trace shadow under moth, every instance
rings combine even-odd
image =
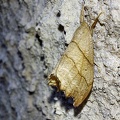
[[[94,69],[94,59],[93,42],[92,38],[93,30],[96,24],[101,13],[97,17],[92,25],[93,26],[90,26],[85,22],[84,17],[84,6],[81,11],[80,20],[81,26],[77,28],[77,29],[74,34],[72,39],[66,50],[63,54],[61,58],[57,64],[55,68],[49,76],[48,79],[49,79],[48,84],[51,86],[55,86],[60,90],[64,91],[66,97],[72,97],[74,101],[73,105],[76,107],[80,105],[85,99],[87,97],[91,90],[93,85]]]

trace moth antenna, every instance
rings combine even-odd
[[[94,21],[94,22],[91,27],[91,35],[93,35],[93,30],[95,27],[98,21],[99,16],[104,12],[101,12]]]

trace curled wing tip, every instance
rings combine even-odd
[[[78,102],[74,101],[73,105],[74,107],[78,107],[82,102]]]
[[[51,74],[48,76],[48,85],[53,86],[54,86],[55,80],[53,76],[55,75]]]
[[[57,76],[53,73],[51,73],[48,77],[48,85],[57,87],[57,89],[60,89],[60,83],[58,82],[60,82]]]
[[[73,97],[74,102],[73,105],[74,107],[78,107],[82,102],[82,101],[78,99],[74,99]]]

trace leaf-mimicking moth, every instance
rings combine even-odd
[[[55,68],[49,76],[48,78],[49,80],[48,84],[52,86],[55,86],[60,90],[64,91],[66,97],[72,97],[74,101],[73,105],[76,107],[80,105],[83,102],[90,92],[92,88],[93,83],[94,71],[94,59],[93,42],[92,38],[93,30],[96,24],[101,13],[97,17],[92,25],[93,26],[90,26],[85,22],[84,17],[84,8],[83,6],[81,13],[80,20],[81,26],[77,28],[77,29],[74,34],[72,39],[66,50],[57,64]]]

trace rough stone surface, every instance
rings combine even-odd
[[[0,120],[79,120],[77,119],[86,120],[120,120],[120,1],[118,0],[93,0],[89,1],[85,0],[85,20],[91,25],[95,18],[101,11],[105,13],[99,17],[99,22],[96,27],[93,34],[94,44],[95,69],[93,89],[90,95],[86,101],[80,107],[76,108],[72,107],[73,99],[67,99],[62,92],[56,92],[56,88],[52,88],[47,85],[47,77],[55,66],[55,65],[66,48],[68,44],[69,44],[74,32],[79,25],[79,18],[80,12],[82,5],[83,0],[72,0],[74,1],[66,0],[17,0],[1,0],[0,3]]]

